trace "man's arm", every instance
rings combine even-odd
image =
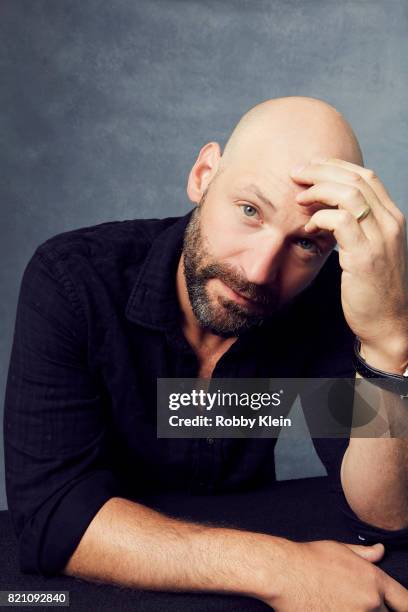
[[[352,430],[349,444],[342,461],[341,477],[344,493],[351,508],[362,520],[377,527],[390,530],[407,529],[408,522],[408,399],[380,388],[358,376],[360,380],[355,394],[353,410],[354,414],[358,414],[360,410],[360,403],[364,402],[372,408],[376,416],[366,427]],[[363,347],[359,350],[368,363],[379,370],[400,374],[406,369],[407,347],[400,358],[391,359],[378,353],[372,353]]]
[[[310,186],[295,197],[298,203],[306,207],[317,202],[327,207],[314,213],[305,226],[305,231],[311,234],[323,230],[333,233],[339,248],[339,262],[342,268],[341,287],[341,300],[344,317],[351,330],[361,343],[362,356],[374,369],[402,375],[408,364],[408,248],[405,216],[393,201],[377,175],[371,170],[341,159],[313,159],[308,165],[294,170],[292,176],[295,182]],[[408,441],[403,439],[400,432],[392,432],[395,415],[395,401],[382,393],[380,417],[391,426],[387,439],[379,439],[375,432],[371,439],[357,439],[358,432],[354,432],[342,463],[342,484],[345,495],[354,512],[363,520],[375,525],[396,530],[408,526]]]
[[[285,539],[258,533],[195,524],[170,518],[144,506],[121,498],[112,498],[98,511],[64,570],[66,574],[94,581],[114,583],[130,587],[154,590],[183,591],[208,591],[246,595],[260,599],[277,610],[303,611],[308,609],[329,611],[335,598],[337,609],[373,610],[379,608],[385,600],[397,610],[408,609],[408,591],[374,565],[382,556],[384,548],[380,545],[369,547],[348,545],[327,541],[298,544]]]
[[[408,528],[408,440],[402,439],[382,438],[378,439],[364,438],[352,438],[343,458],[341,476],[344,493],[349,505],[362,521],[380,528],[388,530],[400,530]]]

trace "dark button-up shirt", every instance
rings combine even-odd
[[[236,490],[265,485],[274,482],[274,439],[158,439],[156,432],[156,379],[197,377],[198,359],[181,331],[175,277],[189,214],[185,217],[114,222],[68,232],[50,239],[38,248],[25,270],[20,293],[7,388],[4,424],[8,504],[19,541],[20,564],[23,571],[53,574],[63,569],[95,514],[110,497],[121,496],[136,499],[145,491],[184,490],[195,494]],[[333,252],[314,282],[293,303],[262,326],[241,336],[217,362],[213,378],[255,377],[330,377],[353,376],[351,357],[353,336],[343,317],[340,301],[340,271],[337,253]],[[347,440],[319,439],[313,441],[335,487],[340,491],[339,470]],[[346,505],[346,511],[362,538],[400,543],[407,533],[378,530],[360,522]]]

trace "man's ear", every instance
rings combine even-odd
[[[220,145],[216,142],[209,142],[201,149],[196,161],[190,172],[187,185],[187,192],[189,199],[193,202],[198,204],[209,184],[214,177],[218,169],[221,156],[221,152]]]

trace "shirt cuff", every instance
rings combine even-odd
[[[112,497],[120,496],[120,488],[112,473],[104,470],[92,473],[59,491],[57,500],[53,497],[45,503],[27,523],[20,537],[19,556],[21,570],[26,573],[39,573],[45,576],[58,574],[63,570],[79,543],[88,526],[101,507]]]

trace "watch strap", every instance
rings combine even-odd
[[[353,364],[355,369],[363,378],[370,379],[370,382],[384,389],[400,395],[402,397],[408,398],[408,367],[402,375],[381,371],[369,365],[363,358],[360,353],[360,348],[361,344],[360,340],[357,336],[354,343]]]

